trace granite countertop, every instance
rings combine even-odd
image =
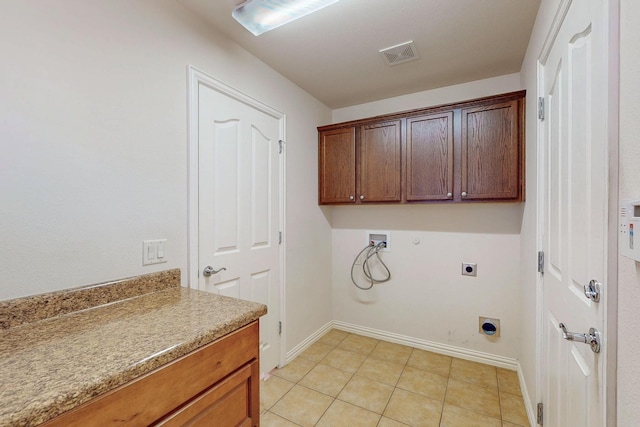
[[[15,305],[11,301],[0,304],[0,411],[0,426],[31,426],[39,424],[240,328],[254,321],[267,312],[264,305],[179,287],[179,270],[172,270],[159,287],[152,274],[140,277],[151,278],[149,287],[137,277],[137,288],[133,296],[127,281],[119,281],[115,285],[128,291],[124,293],[113,292],[98,305],[80,303],[62,291],[52,296],[39,296],[37,301],[22,299]],[[109,291],[109,284],[81,289],[86,294],[87,288],[93,299]],[[32,319],[25,318],[24,312],[41,313],[47,306],[50,311],[44,315],[35,314]]]

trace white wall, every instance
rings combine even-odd
[[[486,206],[434,206],[419,206],[357,207],[357,218],[345,207],[333,212],[333,296],[334,318],[340,321],[424,340],[507,357],[516,358],[519,341],[519,305],[514,303],[518,296],[520,210],[518,205]],[[382,253],[382,258],[392,272],[392,278],[389,282],[375,285],[371,291],[358,290],[350,280],[350,271],[353,260],[366,243],[367,230],[390,230],[391,251]],[[501,319],[501,338],[490,339],[478,332],[478,316],[492,317]],[[461,276],[461,262],[474,262],[478,264],[477,277]],[[356,266],[356,277],[360,276],[361,266]],[[358,283],[364,287],[368,283],[363,280]],[[382,277],[382,272],[376,269],[375,274]]]
[[[519,73],[512,74],[429,90],[367,103],[349,107],[333,110],[333,123],[337,123],[385,114],[463,101],[481,97],[521,90]]]
[[[331,206],[331,223],[333,230],[333,318],[337,320],[420,339],[513,358],[518,356],[520,323],[518,297],[519,293],[519,240],[522,204],[447,204],[401,206]],[[333,116],[335,122],[477,98],[521,89],[518,73],[336,110]],[[373,291],[358,291],[350,280],[350,268],[356,254],[366,243],[367,229],[391,231],[392,251],[381,255],[392,271],[392,281],[376,286]],[[502,336],[498,339],[490,339],[478,333],[478,316],[496,317],[501,319]],[[462,261],[478,262],[478,276],[474,278],[460,275]],[[415,236],[420,240],[419,246],[412,243]]]
[[[630,198],[635,199],[640,198],[640,144],[638,138],[640,134],[640,101],[640,30],[637,24],[640,20],[640,4],[635,0],[621,0],[620,13],[621,17],[620,58],[620,174],[620,199]],[[640,264],[624,257],[619,256],[618,285],[618,425],[622,427],[637,426],[640,419],[640,356],[640,271]]]
[[[187,250],[187,95],[186,66],[190,64],[287,114],[288,205],[287,248],[287,348],[291,348],[331,319],[331,262],[328,220],[316,203],[317,125],[330,121],[329,109],[257,59],[222,36],[174,0],[57,0],[53,2],[23,0],[3,2],[0,17],[0,143],[2,147],[0,161],[0,300],[153,272],[170,268],[181,268],[186,286]],[[167,263],[149,267],[141,266],[143,239],[168,238]],[[303,249],[313,242],[313,252]]]

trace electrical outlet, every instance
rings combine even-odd
[[[475,263],[463,262],[462,265],[462,270],[461,274],[463,275],[472,276],[477,276],[477,264]]]

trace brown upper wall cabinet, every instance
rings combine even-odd
[[[466,200],[519,200],[521,187],[521,166],[520,162],[522,146],[520,134],[519,105],[518,100],[514,100],[475,107],[461,109],[461,179],[461,197]]]
[[[319,127],[319,204],[406,203],[494,202],[520,202],[524,200],[524,111],[525,91],[511,93],[430,108],[416,110]]]
[[[401,120],[396,121],[378,122],[364,125],[360,127],[360,156],[357,165],[357,177],[358,199],[361,203],[386,202],[401,202],[402,145],[401,132]]]
[[[401,120],[383,121],[354,126],[340,127],[320,132],[319,137],[319,196],[320,204],[401,202],[402,162]]]
[[[453,126],[454,116],[453,111],[445,111],[440,113],[428,114],[406,119],[406,201],[410,202],[421,201],[444,201],[453,199],[454,185],[454,145]]]
[[[319,199],[321,204],[346,203],[351,203],[355,202],[356,186],[356,150],[355,127],[348,127],[324,131],[319,134],[319,174],[321,178],[319,182]]]

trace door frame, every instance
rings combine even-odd
[[[188,152],[188,266],[187,274],[189,288],[198,289],[199,267],[199,158],[198,140],[199,86],[202,84],[233,99],[248,105],[262,112],[279,120],[279,133],[282,141],[286,141],[286,115],[274,108],[228,85],[191,65],[187,65],[188,100],[187,110],[188,124],[188,136],[187,140]],[[280,304],[278,316],[282,324],[279,353],[279,367],[284,365],[286,352],[285,337],[286,273],[286,239],[283,235],[282,242],[279,246],[279,292]],[[286,213],[286,150],[283,143],[283,148],[280,158],[279,181],[279,229],[285,235]]]
[[[619,163],[619,52],[620,0],[602,0],[608,3],[607,79],[608,83],[607,95],[608,155],[608,197],[606,281],[607,296],[605,321],[606,325],[604,344],[606,348],[606,357],[604,373],[606,379],[605,402],[604,406],[606,425],[612,427],[616,426],[617,418],[617,352],[618,264],[618,211],[619,185],[618,181]],[[537,119],[536,149],[537,158],[536,231],[536,244],[539,251],[543,250],[544,189],[544,123]],[[541,403],[543,396],[543,310],[543,276],[537,273],[536,284],[536,361],[536,401]],[[560,0],[552,22],[537,60],[537,99],[545,96],[542,61],[547,56],[573,0]]]

